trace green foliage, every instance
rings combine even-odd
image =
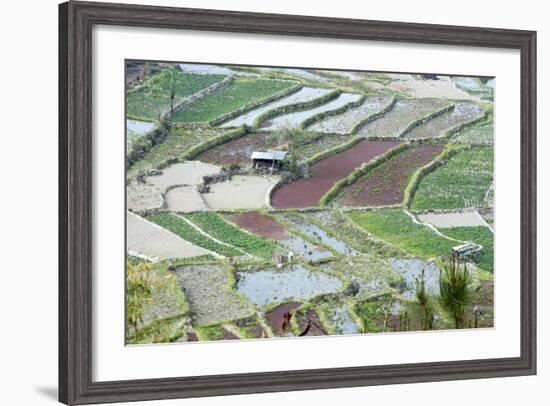
[[[157,120],[164,111],[168,111],[172,105],[178,101],[223,79],[225,75],[209,75],[186,73],[171,68],[169,69],[164,69],[159,73],[152,77],[144,86],[128,92],[127,97],[127,117],[138,120],[151,121]]]
[[[403,203],[402,204],[406,209],[410,208],[414,196],[418,189],[419,184],[427,174],[431,173],[441,166],[447,163],[450,158],[458,153],[468,147],[463,145],[461,146],[452,145],[449,145],[428,164],[416,170],[412,175],[404,191]]]
[[[431,330],[433,327],[433,318],[434,320],[433,312],[431,308],[430,301],[428,294],[425,287],[425,272],[426,271],[422,270],[420,278],[416,278],[415,282],[416,284],[416,291],[415,291],[418,302],[422,309],[423,316],[421,322],[422,330]]]
[[[152,270],[150,265],[144,262],[128,261],[127,265],[126,282],[126,318],[127,338],[129,342],[134,343],[146,341],[149,342],[165,342],[169,341],[172,334],[172,329],[168,327],[170,319],[178,319],[180,315],[166,319],[156,320],[146,326],[138,326],[142,323],[146,307],[152,303],[155,295],[160,294],[167,295],[171,297],[177,297],[178,286],[174,276],[170,274],[166,274]],[[186,304],[184,302],[181,307],[186,308]]]
[[[471,281],[470,273],[465,263],[461,264],[455,257],[451,257],[441,273],[440,278],[440,289],[441,301],[443,305],[453,317],[455,322],[455,328],[459,329],[464,327],[467,306],[470,295],[469,285]]]
[[[467,128],[459,133],[453,140],[457,142],[470,144],[475,145],[494,145],[494,126],[492,122],[490,123],[485,123]]]
[[[473,260],[478,266],[481,269],[492,273],[494,269],[494,236],[491,230],[484,226],[479,226],[477,227],[457,227],[440,229],[441,232],[449,236],[460,240],[469,241],[482,245],[484,248],[483,252],[474,257]]]
[[[175,215],[167,213],[156,213],[146,216],[147,219],[167,229],[175,234],[192,243],[209,250],[216,252],[221,255],[231,257],[243,255],[235,249],[219,243],[198,232],[198,231],[181,218]]]
[[[401,210],[391,209],[361,212],[351,212],[347,213],[348,217],[357,224],[367,230],[375,236],[411,253],[418,256],[430,258],[449,255],[452,251],[452,247],[457,243],[442,237],[426,226],[414,223],[410,217]]]
[[[421,180],[412,203],[412,208],[416,210],[457,208],[480,207],[486,207],[485,196],[493,180],[494,162],[494,149],[487,147],[479,147],[464,151],[456,155],[445,165],[430,173]]]
[[[277,245],[270,241],[245,232],[239,229],[221,218],[218,214],[210,212],[201,212],[187,215],[185,216],[215,238],[221,241],[225,242],[241,249],[248,253],[267,259],[271,259],[273,252],[277,249]]]
[[[281,81],[252,78],[237,78],[229,86],[212,93],[194,103],[186,109],[174,115],[173,121],[181,123],[205,123],[248,104],[256,102],[288,88],[294,85],[294,83]]]

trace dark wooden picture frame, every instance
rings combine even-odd
[[[80,404],[285,391],[510,376],[531,375],[536,373],[536,32],[528,31],[314,17],[99,3],[70,2],[59,5],[59,401],[68,404]],[[324,369],[122,381],[96,382],[92,380],[92,154],[92,27],[97,24],[124,26],[184,29],[382,41],[518,49],[521,55],[521,351],[518,358],[509,358]]]

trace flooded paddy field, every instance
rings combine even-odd
[[[271,205],[277,208],[290,208],[311,207],[319,205],[319,200],[333,185],[338,180],[346,176],[357,167],[375,157],[398,145],[399,141],[364,141],[345,151],[335,154],[316,163],[310,167],[312,176],[308,178],[303,178],[298,180],[284,185],[278,189],[273,193]]]
[[[386,161],[359,179],[351,185],[345,188],[338,202],[346,206],[378,206],[399,204],[403,201],[404,195],[404,191],[413,173],[419,168],[429,163],[443,150],[443,146],[431,145],[426,145],[410,148]]]
[[[484,111],[482,107],[475,103],[471,102],[463,102],[459,103],[456,103],[454,109],[451,111],[434,118],[414,128],[404,136],[407,139],[425,139],[438,138],[446,135],[447,131],[455,127],[472,121],[482,116]]]
[[[308,127],[309,130],[319,132],[326,133],[349,134],[353,128],[358,122],[379,112],[391,101],[391,96],[368,96],[360,106],[348,110],[341,114],[333,116],[330,116]]]
[[[360,96],[359,94],[342,93],[335,99],[323,105],[307,110],[298,111],[276,117],[267,121],[262,126],[262,130],[268,131],[272,131],[287,127],[298,127],[303,121],[320,113],[338,108],[352,102],[359,100]]]
[[[385,114],[380,118],[369,123],[362,127],[358,132],[359,135],[367,137],[400,137],[409,125],[413,122],[421,119],[430,114],[445,108],[451,105],[448,101],[437,99],[408,99],[406,100],[398,100],[390,111]]]
[[[311,223],[302,217],[294,215],[284,214],[282,216],[284,220],[301,233],[343,255],[349,255],[354,256],[360,253],[345,243],[345,242],[330,235],[322,229]]]
[[[424,281],[426,290],[429,295],[439,295],[439,284],[440,270],[435,262],[423,260],[419,258],[412,258],[400,259],[390,258],[389,262],[393,269],[403,277],[403,282],[401,286],[403,296],[410,298],[414,297],[416,290],[416,281],[421,278],[422,271],[424,271]]]
[[[322,272],[313,272],[300,265],[293,265],[278,269],[269,269],[251,272],[237,272],[237,290],[241,293],[252,303],[258,306],[274,304],[293,299],[309,299],[321,294],[332,293],[337,291],[342,288],[343,282],[338,278]]]
[[[436,227],[441,228],[466,227],[487,226],[486,222],[480,214],[476,211],[462,211],[464,212],[434,213],[416,214],[420,221],[431,224]]]
[[[313,100],[324,95],[330,91],[329,89],[306,87],[304,87],[297,92],[278,100],[268,103],[250,111],[234,119],[221,124],[220,127],[228,127],[237,126],[245,124],[249,126],[253,125],[258,117],[265,112],[281,106],[284,106]]]

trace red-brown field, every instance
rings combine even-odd
[[[203,162],[219,164],[219,165],[244,164],[252,163],[250,157],[253,151],[260,150],[272,149],[276,147],[278,143],[277,139],[269,134],[265,133],[263,134],[250,134],[217,146],[199,155],[196,159]]]
[[[278,222],[267,216],[257,212],[245,212],[247,213],[235,214],[230,217],[231,221],[235,222],[238,226],[257,235],[267,238],[277,240],[283,240],[291,238],[291,236]]]
[[[400,143],[400,141],[362,141],[353,147],[344,151],[333,155],[318,162],[311,167],[312,176],[308,178],[303,178],[285,185],[275,191],[272,197],[272,205],[277,208],[297,208],[317,206],[321,197],[331,188],[336,181],[346,176],[362,163],[367,162],[376,156],[382,154]]]
[[[327,331],[322,325],[319,317],[317,313],[313,310],[308,310],[305,316],[299,319],[299,323],[300,329],[302,333],[306,330],[308,323],[308,319],[310,322],[310,326],[308,330],[304,336],[317,336],[328,335]]]
[[[301,306],[302,303],[293,301],[278,306],[269,312],[266,313],[266,318],[269,323],[270,324],[275,335],[285,335],[281,328],[283,319],[283,315],[287,312],[293,313],[295,309]],[[286,331],[289,332],[288,328]]]
[[[399,204],[403,199],[404,190],[412,174],[419,168],[427,164],[438,154],[443,150],[443,146],[429,145],[422,145],[407,150],[382,164],[344,190],[342,197],[338,200],[343,204],[349,206],[375,206]]]

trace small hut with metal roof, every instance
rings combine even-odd
[[[252,166],[254,169],[267,168],[274,170],[278,170],[282,167],[284,160],[288,153],[287,151],[254,151],[251,156],[252,162]]]

